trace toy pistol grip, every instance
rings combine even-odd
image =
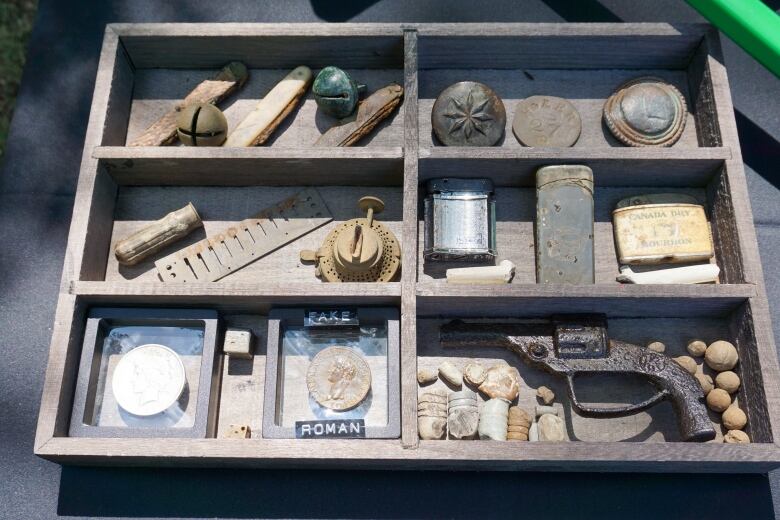
[[[574,386],[574,379],[577,374],[567,375],[568,392],[573,406],[581,415],[587,417],[620,417],[637,413],[653,406],[668,397],[668,393],[664,390],[660,391],[653,396],[640,403],[630,405],[615,407],[592,407],[582,404],[577,398]]]
[[[566,375],[571,399],[575,406],[583,415],[608,417],[626,415],[640,411],[666,399],[670,400],[677,416],[680,433],[684,441],[705,441],[715,438],[715,432],[704,404],[704,396],[699,382],[675,361],[661,354],[653,352],[639,346],[617,341],[611,341],[609,356],[601,359],[590,359],[567,360],[570,368]],[[584,406],[576,399],[573,384],[576,375],[585,373],[600,373],[633,374],[640,376],[651,382],[658,391],[655,395],[640,403],[622,407],[594,408]]]

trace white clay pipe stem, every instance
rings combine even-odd
[[[515,267],[513,263],[509,260],[505,260],[496,266],[486,266],[459,268],[454,268],[446,270],[446,278],[448,283],[463,284],[504,284],[509,283],[514,275]]]
[[[622,266],[617,281],[625,283],[644,284],[692,284],[713,282],[717,281],[720,270],[718,266],[714,264],[700,264],[698,265],[685,266],[642,272],[633,272],[629,266]]]

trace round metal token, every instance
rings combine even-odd
[[[317,353],[312,360],[306,375],[307,386],[310,394],[321,406],[338,411],[348,410],[358,405],[366,398],[371,386],[371,373],[370,368],[362,356],[352,349],[347,347],[334,346],[326,348]]]
[[[506,122],[506,113],[503,103],[499,97],[490,87],[478,82],[466,81],[453,84],[440,93],[434,104],[431,115],[433,129],[440,142],[447,146],[491,146],[497,143],[503,135]]]
[[[125,354],[116,365],[112,380],[112,390],[118,405],[131,414],[139,416],[151,416],[167,410],[179,399],[186,383],[186,373],[179,355],[169,348],[158,344],[146,344],[137,347]]]
[[[674,144],[682,135],[687,114],[686,102],[680,91],[672,85],[654,77],[640,77],[621,85],[607,100],[604,106],[604,119],[612,134],[624,144],[637,147],[650,146],[668,147]]]
[[[575,107],[566,99],[550,96],[532,96],[519,102],[516,109],[512,128],[516,137],[521,144],[531,147],[572,147],[577,141],[581,132],[581,118]]]

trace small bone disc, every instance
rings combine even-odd
[[[512,127],[514,135],[521,144],[530,147],[572,147],[577,141],[581,132],[581,118],[575,107],[566,99],[550,96],[532,96],[521,101],[517,105]]]

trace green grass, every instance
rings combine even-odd
[[[4,154],[6,141],[15,103],[24,64],[27,43],[33,24],[37,7],[37,0],[1,0],[0,5],[0,158]]]

